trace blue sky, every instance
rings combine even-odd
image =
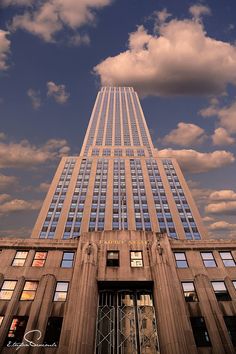
[[[235,20],[236,4],[234,0],[197,2],[178,0],[83,0],[2,0],[0,7],[0,221],[0,236],[28,237],[43,199],[61,156],[68,154],[75,155],[79,152],[97,92],[101,84],[134,86],[141,98],[141,103],[155,144],[158,148],[161,156],[170,155],[178,158],[211,235],[232,237],[235,232],[236,197],[235,174],[236,101],[235,97],[236,73],[236,25]]]

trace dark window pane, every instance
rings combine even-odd
[[[61,330],[62,325],[63,317],[50,317],[48,320],[48,321],[45,333],[44,342],[45,345],[52,345],[55,343],[56,346],[58,346],[60,338]]]
[[[206,326],[205,321],[203,317],[192,317],[190,318],[196,345],[198,347],[207,347],[211,346],[211,344],[210,340]]]
[[[114,267],[118,267],[119,265],[119,252],[117,251],[108,251],[107,254],[107,266]]]
[[[232,342],[235,347],[236,345],[236,316],[224,316],[224,320],[230,337]]]
[[[18,316],[13,318],[12,322],[7,335],[4,345],[7,346],[7,344],[13,343],[15,342],[20,343],[23,341],[23,337],[25,332],[26,324],[27,326],[28,317],[26,316]]]

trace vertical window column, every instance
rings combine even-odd
[[[47,215],[40,233],[40,238],[50,238],[50,239],[54,238],[55,233],[56,229],[59,219],[64,202],[73,171],[75,165],[76,159],[67,159],[59,181],[57,186],[49,208]]]
[[[150,182],[157,216],[160,232],[166,232],[169,237],[177,239],[177,235],[172,217],[164,188],[158,167],[157,163],[154,159],[146,160],[146,164],[148,172]]]
[[[166,174],[172,193],[174,199],[178,210],[179,214],[185,233],[186,239],[193,239],[198,240],[201,238],[199,232],[188,203],[178,177],[175,170],[171,160],[163,160],[163,164]]]
[[[108,159],[98,159],[97,166],[94,187],[92,201],[92,205],[91,209],[89,225],[89,231],[100,231],[104,230],[105,211],[106,201],[107,186],[108,168]]]
[[[80,230],[84,209],[84,205],[86,197],[91,170],[92,160],[86,159],[81,160],[81,164],[74,191],[67,219],[63,236],[63,239],[78,237],[80,234]]]
[[[126,229],[128,228],[127,215],[127,205],[126,194],[125,171],[125,161],[122,159],[115,159],[114,161],[113,174],[113,215],[112,226],[113,230],[117,230]]]
[[[132,183],[133,197],[135,217],[136,229],[138,230],[142,230],[151,231],[151,224],[150,217],[147,204],[147,200],[144,182],[142,170],[141,163],[139,159],[131,159],[130,162],[131,173]]]

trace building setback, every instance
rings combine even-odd
[[[2,353],[15,353],[14,343],[23,343],[18,353],[109,354],[144,354],[235,353],[236,339],[236,242],[231,240],[209,240],[197,208],[178,164],[174,158],[160,158],[152,142],[137,94],[131,87],[104,87],[98,94],[79,157],[62,157],[37,220],[30,239],[1,239],[0,270],[0,345]]]

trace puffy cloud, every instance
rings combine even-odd
[[[72,46],[89,45],[90,43],[90,36],[89,38],[88,34],[81,35],[78,33],[76,34],[71,36],[69,40],[69,44]]]
[[[69,148],[66,140],[62,139],[51,139],[43,145],[39,147],[31,144],[26,140],[20,141],[19,143],[9,142],[0,143],[0,167],[13,167],[17,168],[26,167],[30,168],[47,162],[52,161],[59,157],[64,156],[66,151],[68,152]]]
[[[8,229],[4,229],[4,228],[0,230],[0,237],[24,238],[29,238],[32,231],[32,229],[31,228],[23,227],[17,227],[15,230],[14,228]]]
[[[28,201],[20,199],[10,199],[12,200],[7,200],[0,204],[0,215],[7,215],[12,213],[24,211],[37,210],[41,207],[42,203],[42,201],[36,200],[32,201]]]
[[[200,188],[196,186],[195,187],[191,187],[191,182],[190,185],[188,180],[188,184],[191,190],[191,193],[194,199],[200,208],[201,207],[204,205],[204,206],[208,203],[209,199],[209,195],[213,192],[212,191],[211,189],[204,188]]]
[[[93,24],[95,21],[95,15],[94,10],[98,9],[110,4],[111,0],[85,0],[81,1],[75,0],[48,0],[36,2],[31,8],[27,8],[25,12],[20,15],[16,15],[13,19],[11,27],[16,30],[16,29],[20,28],[40,37],[47,42],[53,42],[55,39],[55,34],[61,30],[66,26],[74,30],[86,24]]]
[[[171,17],[171,13],[168,12],[166,8],[162,9],[164,10],[159,11],[155,11],[154,14],[157,23],[161,24],[165,23],[168,18]]]
[[[40,91],[37,91],[31,88],[27,91],[27,94],[31,101],[32,105],[33,108],[37,110],[41,106],[41,102]]]
[[[10,195],[5,193],[6,194],[0,194],[0,204],[4,203],[5,202],[11,198]]]
[[[218,190],[220,191],[215,191],[210,194],[209,199],[215,201],[223,201],[228,200],[228,201],[232,200],[236,200],[236,192],[235,192],[232,190]]]
[[[232,163],[236,160],[234,156],[231,152],[223,151],[225,150],[205,153],[199,152],[195,150],[189,149],[178,150],[168,149],[158,150],[159,157],[171,157],[176,158],[183,169],[184,170],[191,173],[198,173],[205,172],[219,168]]]
[[[196,5],[192,5],[189,9],[189,13],[190,12],[194,19],[199,19],[204,15],[210,15],[211,13],[211,11],[209,7],[201,4],[194,4]]]
[[[225,201],[223,202],[215,203],[211,203],[206,206],[205,209],[206,213],[212,214],[231,215],[235,215],[236,213],[236,201]]]
[[[202,218],[203,221],[207,223],[210,222],[214,221],[215,219],[212,217],[206,216]]]
[[[230,145],[234,144],[235,140],[233,137],[231,137],[225,129],[221,127],[220,127],[216,129],[215,130],[213,136],[212,134],[212,139],[213,145]]]
[[[65,85],[61,84],[58,85],[51,81],[47,82],[47,90],[48,88],[47,94],[49,97],[53,97],[57,103],[62,104],[66,103],[69,98],[70,94],[67,92],[66,91]]]
[[[208,36],[207,35],[202,23],[193,19],[179,20],[174,19],[166,23],[161,24],[159,30],[159,35],[149,34],[145,28],[141,26],[133,33],[129,34],[129,46],[127,50],[113,57],[109,57],[94,67],[94,72],[99,75],[102,85],[134,86],[137,91],[143,95],[191,95],[218,94],[223,92],[228,84],[236,85],[236,47],[229,43],[217,40]],[[199,13],[203,12],[198,9]]]
[[[0,140],[5,140],[6,138],[6,137],[5,133],[1,132],[0,133]]]
[[[1,2],[0,6],[4,7],[11,6],[28,6],[33,5],[34,1],[35,0],[1,0]]]
[[[218,221],[208,226],[209,230],[214,231],[221,231],[236,230],[236,224],[234,224],[224,221]]]
[[[6,31],[4,31],[0,29],[0,71],[6,70],[8,68],[7,61],[7,57],[10,51],[10,46],[11,42],[10,41],[7,37],[7,35],[10,33]]]
[[[8,176],[0,173],[0,190],[7,188],[12,185],[14,185],[17,181],[17,177],[13,176]]]
[[[206,136],[204,131],[205,130],[194,124],[179,122],[176,129],[173,130],[162,139],[162,143],[183,146],[199,145],[200,144],[206,139]]]
[[[47,192],[50,186],[50,183],[43,182],[41,183],[40,184],[38,188],[39,191],[43,192]]]
[[[230,105],[223,107],[219,107],[219,105],[217,104],[212,104],[208,107],[203,109],[198,113],[204,117],[208,117],[215,116],[218,118],[218,122],[220,126],[224,127],[229,133],[236,133],[236,100],[234,103],[233,101]]]

